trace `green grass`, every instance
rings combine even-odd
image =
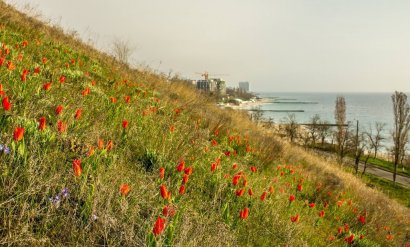
[[[239,112],[221,110],[178,78],[168,81],[166,76],[153,73],[149,69],[139,70],[132,69],[64,34],[57,28],[52,28],[20,14],[0,1],[0,38],[3,64],[0,68],[0,81],[3,90],[2,101],[7,95],[12,105],[11,109],[0,108],[0,143],[10,149],[0,153],[0,245],[18,246],[23,245],[90,246],[99,245],[122,246],[281,246],[285,245],[300,246],[346,245],[345,238],[354,233],[356,246],[401,246],[407,241],[404,232],[409,211],[370,189],[336,167],[284,143],[255,126],[246,116]],[[387,232],[378,226],[388,226],[395,239],[386,240]],[[39,120],[43,116],[46,120],[46,129],[39,129]],[[363,224],[357,221],[358,214],[365,215],[367,223]],[[21,139],[14,133],[17,128],[25,128]],[[239,213],[246,208],[250,209],[248,217],[242,218]],[[163,229],[157,221],[158,216],[166,221]],[[127,195],[123,195],[124,184],[131,188]],[[24,69],[29,71],[26,80],[21,80]],[[55,108],[60,104],[64,110],[58,115]],[[170,207],[174,213],[166,214],[163,207]],[[82,109],[81,118],[74,118],[78,109]],[[53,85],[48,91],[43,88],[50,81]],[[187,170],[177,171],[183,161]],[[160,178],[160,168],[164,168],[164,177]],[[263,202],[260,197],[265,191],[267,195]],[[8,62],[13,62],[14,68],[6,67]],[[66,77],[65,83],[60,83],[61,75]],[[367,237],[363,240],[357,239],[362,233]],[[128,127],[123,127],[123,120],[128,120]],[[322,219],[319,214],[322,209],[326,213]],[[234,177],[240,178],[238,184],[234,184]],[[291,195],[295,195],[295,201],[289,202]],[[338,234],[338,228],[343,226],[344,230]],[[299,222],[292,221],[297,214]],[[61,122],[67,126],[63,131]],[[390,217],[383,216],[388,211]]]
[[[370,174],[364,174],[363,179],[367,182],[369,186],[374,186],[381,191],[386,194],[391,198],[396,200],[406,207],[410,207],[410,188],[405,187],[398,184],[394,185],[393,182]]]
[[[368,163],[373,165],[375,166],[391,172],[394,172],[394,165],[392,162],[384,160],[383,159],[370,157],[368,161]],[[397,170],[397,174],[398,174],[410,177],[410,170],[407,168],[403,166],[398,166]],[[362,156],[361,159],[364,162],[366,158]]]

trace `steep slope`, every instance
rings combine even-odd
[[[336,245],[375,246],[405,246],[409,241],[409,212],[335,166],[281,141],[249,121],[246,116],[234,111],[220,110],[211,102],[180,81],[170,81],[147,70],[133,70],[67,35],[57,28],[48,27],[0,2],[0,91],[2,103],[0,122],[0,183],[0,245],[103,245],[126,246],[161,245],[216,246],[271,246],[275,245],[310,246]]]

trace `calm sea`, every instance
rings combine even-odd
[[[258,96],[269,99],[269,103],[262,105],[260,109],[264,110],[264,118],[272,118],[275,123],[283,122],[288,114],[294,114],[298,123],[309,123],[313,115],[318,114],[322,120],[326,120],[331,123],[335,123],[334,117],[335,103],[337,96],[344,96],[346,104],[346,116],[347,120],[355,124],[357,119],[361,130],[368,129],[371,124],[373,129],[375,122],[381,122],[387,124],[383,134],[389,139],[385,141],[390,143],[392,127],[394,122],[393,115],[393,107],[391,97],[392,93],[258,93]],[[276,111],[284,111],[282,112],[274,112]]]

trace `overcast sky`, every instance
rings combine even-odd
[[[21,6],[28,2],[47,18],[69,30],[76,30],[83,39],[87,40],[91,39],[98,48],[109,50],[114,39],[122,39],[128,41],[135,48],[131,63],[147,65],[154,69],[167,73],[171,70],[189,79],[200,79],[198,72],[207,71],[211,74],[222,74],[229,86],[236,86],[239,81],[250,81],[252,91],[323,92],[390,92],[396,90],[410,92],[410,1],[406,0],[229,0],[173,0],[5,0]]]

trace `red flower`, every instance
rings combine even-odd
[[[322,217],[320,218],[324,217],[325,213],[324,209],[323,211],[322,209],[319,213],[319,217]]]
[[[57,122],[57,127],[59,132],[62,133],[64,133],[65,132],[67,128],[67,124],[60,120]]]
[[[28,41],[27,40],[23,40],[25,41],[22,41],[22,46],[25,47],[28,45]]]
[[[87,153],[88,158],[89,157],[93,155],[95,151],[93,146],[90,146],[89,151]]]
[[[192,174],[193,168],[191,167],[187,168],[185,168],[184,173],[189,176],[190,175]]]
[[[124,99],[126,103],[130,103],[130,101],[131,97],[129,96],[124,96]]]
[[[260,198],[262,202],[263,201],[266,199],[267,193],[268,192],[264,191],[261,196]]]
[[[246,219],[249,215],[249,208],[245,207],[247,208],[244,208],[244,209],[240,211],[240,218],[242,219]]]
[[[175,216],[176,212],[176,210],[174,206],[170,205],[165,205],[167,206],[164,206],[162,211],[163,215],[167,217],[171,217]]]
[[[21,80],[22,81],[26,81],[26,78],[29,72],[27,69],[24,69],[22,73]]]
[[[77,159],[79,160],[74,160],[73,163],[73,168],[75,176],[80,176],[82,172],[81,164],[81,160]]]
[[[354,234],[352,234],[348,237],[347,237],[343,240],[346,240],[344,241],[350,244],[351,243],[354,241]]]
[[[235,187],[238,183],[241,176],[241,175],[238,174],[234,176],[233,179],[233,184]]]
[[[111,140],[110,139],[107,143],[107,148],[106,146],[107,151],[108,151],[112,150],[113,146],[113,141]]]
[[[7,96],[5,97],[4,97],[2,101],[2,105],[5,111],[9,111],[11,107],[11,102],[9,101],[9,97]]]
[[[185,163],[184,160],[181,160],[178,164],[176,168],[178,169],[176,170],[180,172],[183,171],[185,167]]]
[[[86,87],[88,88],[85,88],[82,92],[82,96],[86,96],[90,94],[90,88]]]
[[[217,165],[215,162],[211,164],[211,170],[213,173],[216,169],[217,167]]]
[[[55,110],[56,115],[60,115],[63,110],[63,106],[62,105],[58,105]]]
[[[316,207],[315,206],[315,203],[311,202],[313,203],[309,203],[309,207],[312,208]]]
[[[186,174],[184,174],[182,183],[185,184],[186,184],[189,178],[190,177]]]
[[[100,138],[99,137],[97,145],[100,150],[104,149],[104,140]]]
[[[232,169],[237,169],[238,167],[238,166],[235,162],[232,167]]]
[[[125,129],[128,127],[129,123],[128,121],[124,119],[122,122],[122,127]]]
[[[243,188],[241,189],[236,190],[236,196],[240,197],[243,196],[244,192],[244,189]]]
[[[162,219],[162,218],[158,216],[158,217],[154,225],[153,230],[154,235],[160,235],[163,231],[165,227],[165,219]]]
[[[44,130],[46,126],[46,118],[45,117],[41,117],[39,120],[39,130]]]
[[[291,222],[298,222],[300,217],[299,218],[299,214],[294,215],[296,216],[291,216]]]
[[[11,71],[15,69],[15,66],[12,61],[8,61],[7,64],[7,69]]]
[[[295,201],[296,197],[294,195],[290,195],[289,200],[290,203],[294,201]]]
[[[303,188],[301,184],[298,184],[297,187],[297,191],[302,191]]]
[[[14,131],[13,137],[15,141],[19,141],[23,139],[21,138],[23,138],[25,129],[20,127],[16,127]]]
[[[181,185],[179,190],[179,194],[181,194],[181,195],[185,193],[185,186],[183,185]]]
[[[37,74],[41,72],[40,68],[38,66],[36,69],[35,67],[34,74]]]
[[[365,224],[365,217],[361,215],[359,216],[358,216],[357,220],[363,224]]]
[[[386,240],[390,241],[394,239],[394,235],[390,234],[387,234],[386,236]]]
[[[66,79],[67,78],[63,75],[61,75],[59,79],[60,84],[61,83],[64,83]]]
[[[117,101],[118,100],[114,97],[110,97],[111,104],[112,103],[116,103]]]
[[[44,57],[42,59],[42,63],[45,64],[47,63],[48,59]]]
[[[120,191],[121,195],[126,196],[127,196],[127,195],[130,191],[130,187],[129,185],[125,183],[126,184],[122,184],[120,187]]]
[[[81,118],[82,113],[82,109],[80,108],[81,109],[77,109],[75,115],[75,119],[78,120]]]
[[[254,166],[251,166],[250,168],[252,172],[256,172],[257,170],[258,169]]]
[[[360,236],[360,240],[364,239],[365,236],[362,234]]]
[[[166,187],[165,185],[161,185],[160,188],[160,193],[163,199],[168,199],[169,197],[169,192],[168,192]]]
[[[212,146],[217,146],[218,144],[218,142],[217,141],[213,139],[211,142]]]
[[[51,82],[47,83],[46,82],[43,86],[43,89],[46,91],[50,90],[51,86]]]
[[[160,174],[160,178],[163,179],[165,175],[165,168],[161,167],[160,166],[159,172]]]
[[[253,192],[252,188],[249,188],[248,191],[249,196],[253,196]]]

